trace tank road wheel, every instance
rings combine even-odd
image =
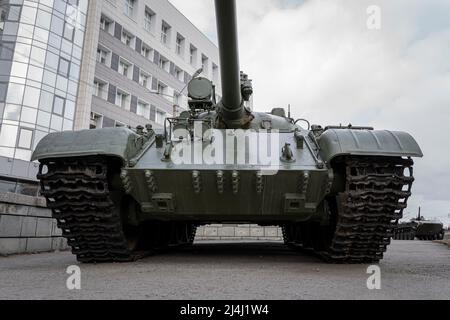
[[[53,217],[57,219],[58,224],[77,258],[81,262],[120,262],[131,261],[141,257],[143,253],[139,252],[142,232],[141,228],[124,223],[128,211],[134,205],[130,197],[125,196],[123,192],[112,187],[113,176],[120,170],[120,166],[116,166],[106,158],[98,157],[82,157],[41,161],[38,177],[41,183],[41,192],[46,197],[48,206],[52,209]]]
[[[444,240],[445,235],[445,231],[443,228],[439,233],[437,239],[438,240]]]
[[[375,263],[382,259],[391,238],[395,231],[397,222],[402,216],[408,198],[411,194],[411,189],[413,181],[412,170],[413,161],[408,159],[389,157],[348,157],[334,163],[334,169],[336,176],[345,177],[345,186],[341,192],[328,199],[328,203],[332,220],[335,220],[335,224],[332,223],[326,232],[321,234],[321,238],[326,239],[329,234],[328,248],[320,253],[327,261],[337,263]],[[402,232],[400,238],[404,237]]]

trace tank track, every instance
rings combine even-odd
[[[398,222],[407,206],[407,201],[411,194],[412,184],[414,180],[412,167],[414,162],[410,159],[387,157],[347,157],[345,161],[346,184],[345,191],[338,196],[336,212],[337,210],[336,228],[331,233],[331,240],[329,233],[318,227],[314,230],[310,227],[304,225],[300,227],[296,234],[284,227],[285,242],[291,245],[312,249],[328,262],[339,263],[375,263],[382,259]],[[323,243],[328,237],[329,241],[325,249]]]
[[[108,179],[108,164],[105,158],[69,158],[56,160],[42,161],[38,176],[41,186],[41,193],[47,200],[47,205],[52,211],[57,223],[78,261],[87,263],[98,262],[127,262],[134,261],[156,251],[172,245],[168,239],[160,245],[164,235],[160,236],[143,250],[139,251],[131,249],[122,224],[120,212],[113,200],[118,195],[109,190]],[[171,247],[189,244],[191,239],[186,239],[185,244],[179,241]],[[43,173],[43,167],[47,167],[47,172]]]
[[[444,239],[445,235],[445,231],[443,230],[438,233],[433,235],[427,235],[429,236],[423,235],[421,235],[417,236],[418,239],[424,241],[442,240]]]

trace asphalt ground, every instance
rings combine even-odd
[[[443,244],[425,241],[394,241],[378,266],[380,273],[379,282],[372,277],[377,275],[368,272],[369,265],[340,265],[326,264],[315,256],[302,252],[293,251],[280,242],[207,242],[201,241],[191,247],[146,258],[133,263],[80,264],[70,252],[12,256],[0,258],[0,299],[207,299],[221,299],[225,300],[244,299],[433,299],[450,299],[450,248]],[[68,267],[74,265],[80,268],[80,289],[69,290],[67,286],[68,277],[76,275],[66,273]],[[72,286],[78,284],[72,277],[69,282]],[[371,275],[371,289],[366,285]],[[381,289],[373,289],[379,284]]]

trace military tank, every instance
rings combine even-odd
[[[445,235],[445,231],[443,223],[438,221],[425,219],[421,214],[419,208],[419,212],[417,217],[412,219],[408,222],[402,222],[398,224],[394,231],[393,239],[398,240],[415,240],[416,238],[419,240],[443,240]]]
[[[275,108],[270,112],[254,112],[245,105],[253,93],[252,82],[246,74],[240,72],[237,35],[236,5],[234,0],[215,0],[222,89],[222,98],[217,102],[214,83],[197,75],[188,84],[189,104],[178,117],[167,118],[163,129],[140,126],[134,130],[127,128],[108,128],[48,134],[37,146],[32,158],[40,162],[38,177],[42,192],[73,252],[81,262],[132,261],[151,253],[156,253],[169,247],[185,246],[192,243],[197,226],[212,223],[248,223],[281,226],[286,243],[297,248],[311,249],[327,261],[338,263],[373,263],[382,259],[396,225],[407,205],[414,179],[412,157],[422,157],[421,149],[410,134],[398,131],[376,130],[370,127],[310,125],[306,120],[294,119],[282,108]]]

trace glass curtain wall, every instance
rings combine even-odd
[[[33,148],[48,133],[73,129],[76,101],[80,76],[80,71],[85,31],[88,0],[0,0],[0,156],[30,161]]]

